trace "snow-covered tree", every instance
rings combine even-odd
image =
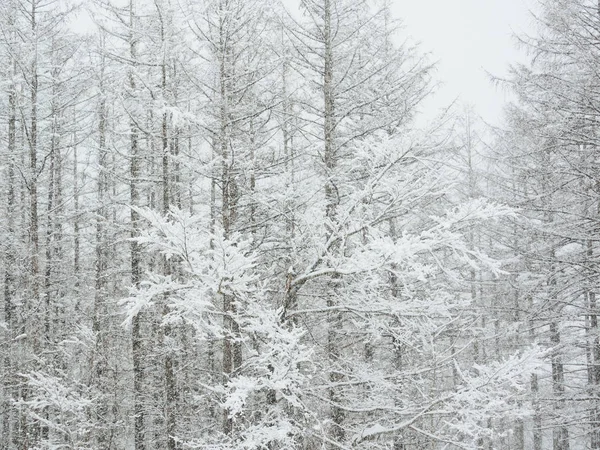
[[[137,450],[362,448],[367,449],[475,448],[509,444],[503,429],[513,421],[526,429],[549,408],[527,399],[531,379],[539,380],[539,398],[553,385],[542,372],[551,366],[571,377],[560,348],[548,346],[538,331],[511,348],[512,336],[494,332],[489,326],[513,325],[513,317],[499,307],[519,267],[538,264],[530,277],[519,278],[520,305],[552,298],[552,315],[561,342],[585,334],[589,373],[594,373],[595,317],[590,313],[585,332],[565,333],[559,327],[573,323],[556,315],[563,297],[551,297],[572,273],[530,258],[513,258],[503,238],[528,222],[500,201],[486,200],[472,130],[453,131],[447,116],[418,130],[413,121],[432,86],[433,66],[415,44],[400,34],[386,1],[302,0],[297,11],[290,5],[266,0],[93,0],[80,5],[68,1],[8,0],[0,4],[0,191],[1,349],[0,447],[8,449],[133,449]],[[574,260],[577,248],[566,246],[553,254]],[[541,230],[526,228],[532,248]],[[594,246],[588,236],[584,254],[591,261]],[[595,301],[591,284],[585,297],[590,305]],[[547,166],[565,168],[554,155]]]

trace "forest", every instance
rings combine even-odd
[[[0,0],[0,450],[426,450],[600,450],[600,308],[596,290],[600,290],[600,115],[600,3],[589,0],[537,0],[536,29],[515,39],[529,57],[492,82],[512,95],[501,126],[485,125],[474,110],[455,104],[422,121],[423,105],[438,86],[435,60],[407,35],[391,11],[392,0],[228,0]]]

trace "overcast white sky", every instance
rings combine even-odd
[[[429,99],[424,105],[426,116],[432,117],[437,110],[447,106],[455,99],[472,106],[488,123],[499,124],[503,104],[507,99],[505,93],[492,85],[486,71],[497,76],[505,75],[509,64],[525,59],[522,51],[517,49],[514,33],[533,33],[534,24],[529,12],[535,5],[535,0],[391,0],[393,15],[404,22],[405,32],[421,43],[421,49],[431,53],[434,60],[438,61],[437,70],[437,80],[443,83],[435,97]],[[283,0],[289,5],[298,4],[298,0]]]
[[[499,76],[506,74],[508,64],[524,59],[523,53],[515,48],[515,39],[511,36],[516,32],[532,32],[533,24],[529,11],[534,5],[533,0],[392,0],[394,16],[403,20],[407,32],[422,43],[422,49],[432,52],[435,60],[439,60],[438,77],[444,84],[435,98],[428,101],[425,106],[430,111],[448,104],[458,96],[461,101],[474,106],[476,111],[488,122],[498,123],[505,98],[504,94],[490,83],[486,71]]]

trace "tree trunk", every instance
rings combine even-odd
[[[591,401],[589,418],[590,422],[590,449],[595,450],[600,449],[600,341],[598,322],[597,305],[596,294],[592,283],[586,282],[584,295],[586,299],[588,314],[586,322],[587,340],[586,354],[588,361],[588,383],[590,386],[590,395]],[[593,264],[594,258],[594,242],[591,239],[587,241],[586,264]],[[590,193],[596,196],[600,193],[599,190],[600,184],[596,182]],[[596,206],[593,212],[596,217],[600,216],[600,202],[596,200]],[[593,265],[587,276],[589,280],[594,280],[594,271]],[[593,147],[592,151],[598,150]]]
[[[533,450],[542,450],[542,439],[543,435],[542,424],[542,417],[539,397],[540,397],[539,379],[538,374],[534,372],[531,375],[531,390],[532,398],[533,420]],[[533,316],[529,319],[529,332],[532,343],[535,341],[535,324]],[[529,306],[529,310],[533,312],[533,302],[530,296]]]
[[[337,159],[334,137],[335,118],[334,114],[333,48],[331,24],[332,9],[331,0],[324,0],[323,9],[323,17],[324,21],[323,32],[324,51],[323,80],[324,120],[324,156],[326,180],[325,185],[325,215],[327,223],[329,237],[334,233],[337,220],[337,208],[339,201],[335,177],[336,177]],[[339,367],[341,354],[338,342],[343,325],[343,314],[333,311],[328,314],[327,323],[327,357],[330,365],[329,380],[332,385],[339,383],[344,378]],[[340,406],[342,399],[339,387],[329,387],[328,396],[331,403],[331,416],[332,422],[331,439],[341,445],[345,438],[345,431],[343,425],[345,417],[345,412]],[[327,307],[333,309],[338,305],[337,292],[337,285],[340,276],[332,276],[328,286]],[[338,247],[331,251],[339,251]],[[335,448],[334,443],[331,448]]]
[[[143,399],[144,379],[144,360],[142,334],[142,311],[132,319],[132,348],[134,387],[134,434],[135,450],[145,450],[145,411]],[[136,123],[132,120],[129,125],[130,130],[130,202],[132,207],[138,207],[140,197],[138,187],[138,182],[140,175],[139,137]],[[134,71],[137,57],[135,27],[134,0],[129,1],[129,44],[130,56],[133,66],[129,72],[129,87],[135,102],[136,86]],[[132,285],[139,288],[141,280],[141,256],[140,245],[135,241],[131,241],[131,279]],[[139,214],[132,208],[130,214],[131,230],[130,234],[132,239],[139,237]]]
[[[226,8],[225,2],[221,2],[219,6],[220,17],[219,42],[219,56],[220,70],[219,74],[220,106],[219,119],[220,123],[218,144],[222,163],[221,182],[221,195],[222,199],[221,212],[224,239],[228,239],[232,234],[237,217],[237,181],[233,172],[233,157],[229,157],[229,135],[230,131],[229,114],[229,104],[231,92],[231,72],[230,68],[231,60],[231,52],[228,31],[228,25],[225,20]],[[225,335],[223,345],[223,364],[224,384],[228,383],[231,378],[235,376],[237,370],[242,364],[242,347],[239,341],[240,329],[235,316],[237,312],[236,299],[229,293],[221,293],[223,302],[224,322]],[[223,432],[229,436],[233,431],[233,419],[230,415],[230,411],[225,409],[223,413]]]
[[[40,308],[40,297],[39,226],[38,203],[38,121],[38,95],[39,83],[37,52],[37,42],[34,42],[34,53],[30,67],[30,123],[28,135],[29,149],[29,177],[28,182],[29,204],[29,224],[31,295],[26,305],[30,329],[26,329],[26,321],[21,332],[27,335],[34,355],[39,355],[41,351],[41,345],[39,333],[39,315],[36,311]],[[21,420],[21,444],[23,449],[27,449],[31,445],[35,445],[39,438],[40,425],[38,421],[32,424],[31,430],[26,415]],[[36,39],[37,31],[37,1],[31,1],[30,22],[33,39]],[[23,400],[27,400],[29,395],[27,386],[23,386],[21,396]]]
[[[104,321],[107,312],[105,308],[106,296],[107,257],[106,252],[106,236],[105,225],[108,220],[106,202],[108,186],[107,177],[107,151],[106,144],[107,108],[104,89],[104,56],[102,55],[100,74],[100,84],[99,88],[101,97],[98,108],[99,115],[98,126],[98,161],[99,171],[97,181],[97,193],[98,209],[96,214],[95,233],[95,276],[92,327],[96,340],[96,346],[99,356],[92,364],[96,386],[101,393],[105,394],[105,373],[106,369],[104,359],[107,354],[106,337],[107,332]],[[97,434],[96,445],[100,448],[106,448],[106,438],[105,427],[107,423],[107,405],[104,396],[100,400],[95,420],[99,421],[98,425],[101,431]],[[101,37],[103,50],[104,53],[104,37]]]
[[[169,342],[173,337],[173,329],[169,324],[165,324],[162,328],[164,333],[164,340],[166,341],[164,363],[165,393],[165,411],[167,446],[167,450],[175,450],[177,446],[175,438],[176,431],[177,393],[176,381],[174,369],[175,363],[175,358]],[[163,214],[167,215],[171,206],[170,171],[169,162],[170,164],[168,126],[168,118],[166,110],[162,116],[161,132],[162,180],[162,194]],[[157,8],[160,17],[161,37],[163,52],[163,60],[161,66],[161,85],[163,101],[166,101],[167,89],[167,67],[165,58],[166,46],[164,24],[162,15],[159,8]],[[164,275],[167,276],[171,275],[171,270],[170,263],[164,256],[163,261]],[[167,298],[166,297],[163,312],[163,317],[168,314]]]
[[[550,338],[553,347],[551,359],[552,377],[552,388],[555,399],[558,416],[559,424],[556,424],[553,430],[553,450],[569,450],[570,446],[569,441],[569,434],[567,426],[561,423],[566,419],[559,413],[564,413],[565,399],[565,388],[564,365],[562,359],[561,338],[558,318],[554,317],[549,324]],[[553,307],[558,310],[557,276],[555,264],[551,264],[550,269],[550,277],[548,281],[548,286],[550,291],[549,295],[552,300]],[[556,256],[554,250],[550,251],[550,260],[554,262]],[[556,311],[559,317],[560,312]],[[553,221],[551,215],[550,222]]]
[[[561,341],[559,327],[556,321],[550,322],[550,339],[555,348],[552,354],[552,380],[553,390],[558,406],[558,411],[562,411],[564,408],[565,399],[564,401],[565,387],[564,368],[562,360],[561,351],[558,347]],[[553,450],[569,450],[570,446],[568,429],[566,425],[560,424],[553,429]],[[558,418],[560,421],[564,420],[563,416]]]
[[[15,382],[12,353],[13,353],[13,341],[16,322],[15,310],[16,278],[15,270],[16,258],[16,251],[15,246],[17,239],[14,212],[16,206],[15,183],[15,164],[14,160],[16,152],[16,87],[12,82],[9,87],[8,98],[8,138],[6,159],[7,163],[6,172],[6,209],[5,214],[8,239],[5,246],[4,259],[4,318],[7,330],[4,334],[6,345],[3,364],[4,368],[3,384],[4,396],[4,401],[2,406],[4,410],[2,426],[2,441],[9,445],[18,435],[14,432],[17,428],[15,410],[11,402],[17,395],[14,386]],[[10,62],[13,76],[15,72],[15,64],[14,60]],[[14,26],[12,15],[9,24]]]

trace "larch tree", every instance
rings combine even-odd
[[[530,242],[521,246],[521,255],[529,272],[529,279],[522,279],[521,289],[530,300],[527,312],[530,318],[531,333],[548,347],[547,372],[536,374],[532,382],[532,395],[536,410],[534,429],[534,448],[543,448],[550,439],[555,450],[564,450],[578,446],[585,439],[589,448],[598,448],[597,417],[597,394],[595,370],[597,357],[596,280],[594,237],[597,219],[597,163],[594,149],[597,144],[597,111],[593,105],[598,97],[597,51],[595,47],[598,37],[600,18],[597,3],[584,1],[571,2],[549,1],[540,3],[539,34],[536,38],[524,37],[523,42],[533,56],[530,64],[514,67],[509,83],[518,97],[518,103],[509,110],[509,130],[504,138],[512,147],[511,156],[514,191],[520,196],[519,205],[530,220],[524,224]],[[545,427],[552,428],[552,438],[543,432]]]
[[[557,334],[539,333],[514,350],[488,326],[509,323],[508,314],[488,320],[484,312],[509,291],[506,270],[518,266],[491,233],[520,224],[513,210],[483,196],[469,129],[459,152],[447,118],[435,119],[422,131],[413,120],[432,88],[433,66],[410,39],[400,44],[389,1],[302,0],[297,12],[276,1],[94,0],[80,14],[65,0],[8,0],[0,5],[0,156],[0,235],[2,372],[0,446],[6,450],[76,448],[155,450],[212,449],[345,449],[478,448],[513,443],[499,431],[511,423],[510,408],[519,408],[518,421],[528,430],[527,407],[545,414],[543,424],[554,426],[546,406],[524,401],[536,352],[528,350],[530,341],[558,336],[562,345],[583,334],[589,386],[593,385],[597,342],[593,284],[586,284],[587,321],[582,332],[563,332],[573,322],[560,317],[561,288],[571,274],[564,265],[539,264],[533,303],[552,298]],[[548,366],[572,380],[564,350],[549,343]],[[539,372],[539,398],[555,385],[555,406],[568,406],[568,391]],[[594,259],[594,241],[587,235],[584,257]],[[84,31],[74,23],[77,17],[88,22]],[[591,214],[595,203],[589,199],[584,209]],[[586,262],[590,280],[593,264]]]

